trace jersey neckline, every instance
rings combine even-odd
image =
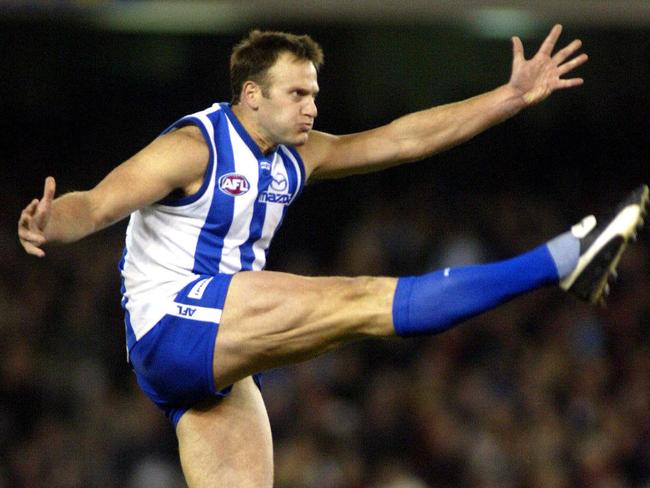
[[[244,127],[232,110],[230,103],[221,103],[220,105],[229,120],[241,138],[249,148],[258,161],[258,162],[271,162],[275,157],[279,146],[276,146],[270,153],[266,155],[263,153],[258,145]]]

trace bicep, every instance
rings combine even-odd
[[[338,136],[315,131],[310,136],[309,142],[302,147],[298,149],[305,162],[308,173],[312,179],[336,178],[379,170],[403,162],[401,155],[403,151],[399,139],[395,138],[391,124],[370,130],[352,134]]]
[[[134,211],[160,200],[169,195],[172,191],[190,186],[196,181],[203,178],[209,160],[209,151],[196,127],[189,126],[159,137],[135,155],[115,168],[94,188],[88,192],[89,203],[99,227],[104,227],[124,218]]]

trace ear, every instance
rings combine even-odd
[[[252,110],[257,110],[259,106],[259,99],[262,95],[262,91],[259,85],[253,81],[249,80],[249,81],[244,82],[240,99],[245,104]]]

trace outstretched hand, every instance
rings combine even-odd
[[[512,37],[513,49],[513,58],[512,73],[508,84],[518,91],[527,105],[532,105],[540,102],[549,96],[554,90],[569,88],[583,84],[583,78],[575,78],[565,79],[561,77],[587,61],[588,57],[585,53],[572,57],[582,45],[581,41],[576,39],[560,50],[553,54],[556,43],[562,31],[562,26],[558,24],[553,27],[536,54],[530,60],[524,59],[524,50],[521,40],[517,37]]]
[[[27,253],[40,257],[44,257],[45,253],[42,248],[47,242],[45,231],[51,215],[52,201],[53,201],[56,188],[56,184],[53,177],[46,177],[42,199],[34,199],[21,213],[18,225],[18,230],[19,240]]]

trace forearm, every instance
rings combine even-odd
[[[100,229],[101,225],[97,221],[91,200],[88,196],[88,192],[72,192],[55,199],[52,203],[51,215],[44,231],[47,243],[52,244],[58,244],[74,242]]]
[[[396,162],[401,162],[418,160],[453,147],[502,122],[518,113],[526,106],[521,94],[506,84],[496,89],[460,102],[453,103],[410,114],[395,120],[388,127],[391,136],[397,143],[399,150]]]

